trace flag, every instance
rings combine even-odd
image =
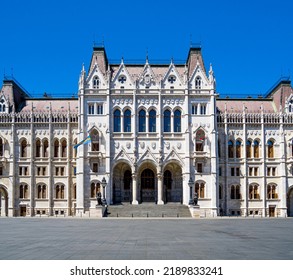
[[[74,144],[74,149],[77,149],[80,145],[89,143],[90,141],[91,143],[91,139],[90,135],[88,136],[77,144],[75,146]]]

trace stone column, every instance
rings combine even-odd
[[[137,176],[136,174],[132,174],[132,193],[133,197],[132,204],[136,205],[138,204],[137,195]]]
[[[158,180],[158,197],[157,204],[161,205],[164,204],[163,197],[163,188],[162,179],[162,175],[160,172],[157,176]]]

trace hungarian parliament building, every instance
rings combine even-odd
[[[200,210],[207,217],[225,216],[282,217],[293,216],[293,92],[289,78],[282,78],[265,96],[254,98],[230,98],[220,96],[216,90],[215,76],[211,64],[207,69],[204,63],[201,47],[190,47],[185,63],[150,63],[147,57],[143,63],[109,62],[104,46],[94,46],[88,72],[82,67],[78,83],[78,97],[56,98],[51,96],[33,97],[12,77],[4,77],[0,95],[0,210],[1,216],[69,216],[88,217],[95,211],[97,203],[97,193],[101,193],[102,199],[107,205],[124,203],[133,204],[151,203],[161,205],[168,203],[190,205],[196,193]]]

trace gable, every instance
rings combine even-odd
[[[112,80],[112,88],[117,89],[133,89],[135,88],[135,84],[127,70],[127,68],[122,61]]]
[[[100,70],[97,64],[96,63],[94,67],[92,70],[89,74],[86,80],[86,87],[90,89],[106,89],[107,87],[107,82],[104,76]]]
[[[172,86],[175,90],[176,89],[184,88],[184,83],[179,73],[176,68],[176,67],[172,62],[162,80],[162,88],[167,89],[172,89]]]

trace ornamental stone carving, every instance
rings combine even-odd
[[[154,150],[156,147],[156,143],[154,141],[151,145]]]
[[[140,142],[139,144],[142,149],[146,148],[145,147],[145,142]]]
[[[126,143],[126,148],[129,149],[131,148],[131,143],[129,142]]]

